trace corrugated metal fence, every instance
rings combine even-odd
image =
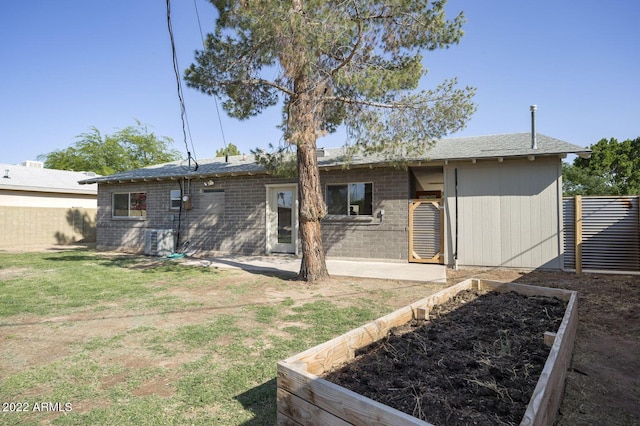
[[[564,268],[569,270],[640,271],[640,196],[616,197],[577,197],[563,198],[564,246]]]

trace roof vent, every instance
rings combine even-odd
[[[317,157],[319,157],[320,158],[325,156],[325,152],[324,148],[318,148],[317,150],[316,148]]]
[[[530,106],[531,116],[531,149],[536,150],[537,150],[536,130],[535,125],[535,112],[537,109],[537,105],[532,105]]]
[[[7,178],[8,180],[9,176],[9,169],[5,169],[5,172],[3,178]]]

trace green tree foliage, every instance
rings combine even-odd
[[[620,142],[613,138],[609,139],[603,138],[595,144],[590,146],[592,153],[589,159],[579,157],[574,160],[572,165],[563,164],[563,178],[564,194],[568,196],[575,195],[640,195],[640,137]]]
[[[392,0],[381,1],[365,0],[330,1],[324,0],[210,0],[219,12],[214,32],[207,36],[204,50],[196,52],[195,62],[185,72],[186,84],[208,94],[221,97],[224,108],[231,117],[247,119],[280,102],[283,107],[281,126],[287,146],[295,152],[298,180],[300,233],[302,245],[301,277],[308,280],[327,278],[320,232],[320,220],[326,213],[315,154],[317,139],[345,124],[353,151],[382,154],[391,161],[403,162],[409,157],[423,156],[434,141],[463,127],[475,109],[472,87],[458,88],[455,79],[445,81],[430,90],[417,90],[421,79],[426,73],[422,53],[448,47],[459,42],[462,36],[463,14],[447,20],[444,8],[446,1]]]
[[[240,155],[241,153],[238,147],[232,143],[229,143],[225,148],[221,148],[216,151],[216,157],[222,157],[236,155]]]
[[[137,125],[124,128],[112,134],[102,135],[98,129],[93,126],[89,132],[78,135],[75,143],[68,148],[41,155],[37,158],[45,162],[45,167],[54,169],[82,171],[92,171],[101,175],[107,175],[148,166],[177,160],[182,157],[180,152],[169,147],[173,142],[171,138],[156,135],[148,131],[147,127],[136,121]]]
[[[463,127],[476,107],[470,100],[474,91],[470,88],[457,89],[455,79],[444,82],[432,90],[415,91],[420,80],[426,73],[421,52],[445,48],[460,41],[462,34],[463,14],[447,21],[444,9],[446,1],[430,2],[400,0],[386,1],[357,0],[347,1],[211,0],[219,13],[214,34],[207,34],[206,50],[196,52],[196,62],[185,71],[187,84],[206,93],[222,97],[225,110],[233,117],[245,119],[260,113],[266,108],[277,104],[280,97],[284,100],[283,126],[287,142],[297,146],[296,127],[291,121],[291,105],[304,88],[310,97],[313,130],[318,136],[334,131],[341,124],[346,124],[353,142],[368,151],[381,152],[392,158],[406,158],[407,151],[423,154],[428,143]]]

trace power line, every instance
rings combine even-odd
[[[225,150],[227,149],[227,145],[225,136],[221,119],[221,116],[218,105],[217,98],[215,95],[213,95],[217,116],[219,123],[220,129]],[[199,13],[196,0],[194,0],[194,6],[196,13],[202,44],[204,50],[206,50],[206,46],[203,34]]]
[[[171,9],[170,0],[166,0],[167,14],[167,22],[171,45],[172,52],[174,73],[176,78],[178,98],[180,105],[183,138],[187,154],[189,165],[189,170],[191,167],[191,159],[193,158],[195,165],[195,170],[197,170],[198,166],[195,158],[196,156],[187,117],[186,109],[184,101],[178,61],[171,20]],[[189,135],[189,139],[191,142],[191,147],[194,154],[192,158],[187,141],[187,128]]]

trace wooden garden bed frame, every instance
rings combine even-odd
[[[367,398],[321,378],[327,372],[340,365],[353,359],[356,351],[386,336],[392,328],[403,325],[413,319],[423,319],[428,317],[431,308],[448,300],[461,291],[470,289],[506,292],[513,291],[530,296],[534,295],[556,297],[568,302],[562,322],[556,333],[548,332],[541,336],[551,349],[520,425],[548,425],[553,423],[562,397],[566,375],[571,359],[577,325],[577,292],[566,290],[520,284],[474,279],[468,279],[340,336],[279,362],[277,366],[277,425],[395,425],[430,425],[412,416]]]

